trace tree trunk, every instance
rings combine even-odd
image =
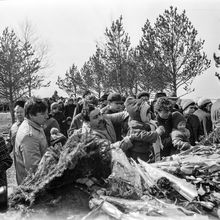
[[[14,108],[13,104],[14,103],[10,101],[9,105],[10,115],[11,113],[12,125],[15,121]]]

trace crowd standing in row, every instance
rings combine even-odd
[[[157,93],[154,101],[150,103],[150,94],[146,92],[141,92],[135,97],[124,97],[117,93],[104,94],[99,100],[89,91],[86,91],[82,98],[70,98],[66,100],[59,97],[56,91],[50,99],[41,99],[33,97],[26,101],[17,101],[14,108],[16,121],[12,126],[10,130],[10,138],[5,142],[3,138],[0,139],[0,168],[1,172],[0,181],[0,185],[6,185],[6,171],[12,164],[12,160],[9,154],[13,155],[16,172],[16,178],[19,186],[30,171],[34,173],[41,159],[47,150],[48,146],[52,146],[59,141],[63,146],[68,137],[78,132],[91,132],[99,138],[107,139],[112,147],[117,147],[122,149],[128,157],[137,161],[138,158],[148,162],[154,162],[159,160],[163,157],[172,155],[188,149],[196,145],[202,138],[206,138],[218,123],[220,117],[219,113],[220,109],[219,99],[213,106],[211,100],[206,98],[201,98],[196,104],[192,99],[179,100],[175,97],[167,97],[165,93]]]

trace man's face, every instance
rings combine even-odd
[[[90,124],[92,128],[96,128],[98,129],[103,128],[104,124],[103,116],[101,115],[100,110],[96,108],[95,110],[94,108],[94,110],[90,112],[89,116],[90,122]]]
[[[158,112],[158,116],[159,114],[160,118],[164,119],[168,119],[168,118],[171,113],[171,111],[163,110],[159,111]]]
[[[22,122],[24,119],[25,115],[24,108],[20,107],[21,106],[16,106],[15,109],[14,113],[15,111],[15,118],[18,120],[16,121]]]
[[[195,105],[189,105],[191,106],[187,107],[188,108],[184,110],[184,114],[188,115],[192,115],[195,111]]]
[[[44,124],[48,118],[48,111],[46,110],[45,112],[39,113],[39,112],[35,115],[37,116],[30,115],[30,120],[41,126],[44,125]]]
[[[123,108],[121,107],[123,107],[122,102],[118,101],[113,101],[109,103],[110,109],[116,112],[118,112],[122,111]]]

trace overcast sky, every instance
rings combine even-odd
[[[60,96],[66,94],[58,89],[55,84],[58,75],[63,76],[68,68],[74,63],[80,69],[84,63],[89,57],[95,53],[95,47],[97,42],[104,42],[104,32],[106,27],[110,28],[111,22],[117,20],[122,14],[125,31],[130,35],[132,45],[136,46],[142,35],[141,29],[144,25],[147,19],[154,23],[159,14],[163,14],[164,10],[169,8],[171,5],[178,8],[179,13],[186,9],[186,14],[198,32],[198,37],[205,40],[204,50],[212,61],[211,68],[202,75],[196,78],[191,87],[195,88],[195,92],[187,96],[194,98],[201,96],[213,98],[220,98],[220,83],[214,75],[217,70],[214,64],[213,58],[213,52],[217,52],[218,46],[220,43],[220,0],[121,0],[43,0],[45,1],[33,0],[24,1],[22,0],[0,0],[0,33],[8,26],[18,31],[19,26],[27,20],[31,23],[40,39],[49,45],[49,56],[52,67],[47,71],[51,74],[47,78],[53,82],[49,88],[43,88],[34,93],[42,97],[47,97],[52,95],[55,89],[59,92]],[[178,96],[185,92],[179,89]]]

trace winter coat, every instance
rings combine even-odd
[[[12,163],[13,163],[12,159],[9,154],[7,147],[6,147],[4,138],[0,136],[0,186],[5,186],[7,185],[7,181],[6,170],[11,167]]]
[[[15,159],[16,177],[18,185],[20,185],[25,178],[27,176],[28,172],[35,172],[36,169],[41,159],[46,151],[48,146],[47,143],[46,137],[44,131],[42,127],[30,120],[26,119],[25,119],[20,126],[17,133],[15,143]]]
[[[58,122],[60,129],[61,133],[65,135],[66,137],[67,135],[67,133],[68,127],[66,123],[66,119],[64,113],[60,111],[56,112],[58,113],[52,114],[49,116],[52,117]]]
[[[186,128],[189,130],[190,134],[189,141],[192,146],[194,146],[197,144],[195,143],[199,141],[200,134],[201,136],[203,131],[202,131],[199,119],[196,115],[192,114],[194,115],[186,115],[184,116],[186,120]]]
[[[69,117],[73,118],[73,116],[76,106],[75,104],[68,104],[64,106],[64,114],[66,118]]]
[[[212,131],[212,127],[211,114],[206,112],[201,109],[197,109],[194,113],[194,115],[196,115],[199,119],[202,130],[202,135],[208,136],[207,135]]]
[[[157,125],[159,126],[163,126],[165,128],[165,132],[166,133],[162,134],[161,139],[163,145],[163,149],[161,151],[161,157],[169,156],[171,155],[171,151],[173,147],[171,135],[172,129],[172,115],[169,116],[168,119],[162,119],[158,114],[156,117]]]
[[[50,117],[46,122],[44,126],[44,130],[48,145],[49,147],[51,142],[50,139],[51,135],[50,132],[52,128],[57,128],[60,132],[60,128],[58,123],[57,120],[52,117]]]
[[[128,157],[132,157],[133,159],[137,160],[138,157],[143,160],[147,162],[154,162],[155,158],[154,157],[153,143],[155,143],[158,137],[158,135],[156,131],[151,131],[151,129],[150,125],[136,120],[132,120],[128,122],[129,128],[128,135],[134,135],[138,137],[139,138],[134,138],[136,139],[132,141],[133,147],[129,149],[128,150],[126,153]]]

